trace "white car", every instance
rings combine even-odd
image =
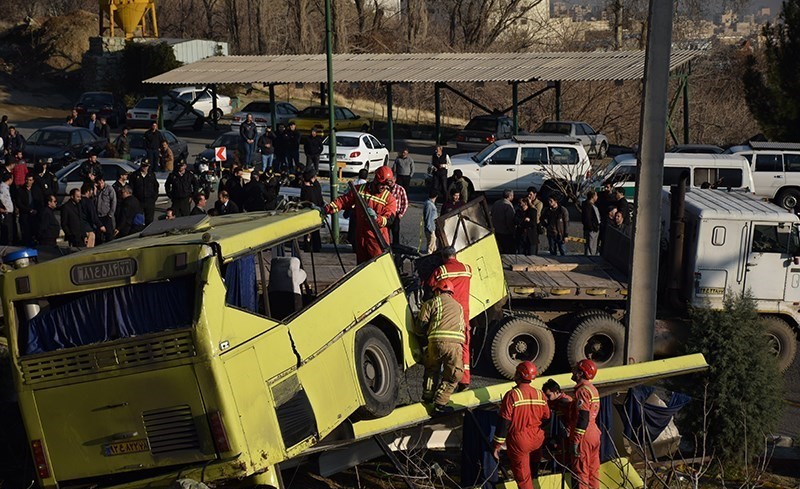
[[[505,189],[525,192],[528,187],[533,186],[544,191],[548,186],[547,182],[551,180],[574,183],[589,177],[591,169],[589,158],[580,142],[576,139],[561,135],[539,134],[535,135],[514,136],[510,139],[497,141],[478,153],[459,154],[451,157],[450,175],[457,169],[461,170],[470,188],[470,194],[474,191],[495,195],[502,194]]]
[[[166,97],[162,99],[164,119],[164,126],[168,129],[185,129],[192,128],[199,130],[202,126],[204,119],[204,115],[196,109],[190,112],[184,114],[184,107],[171,101]],[[153,122],[158,122],[158,97],[145,97],[138,101],[134,107],[128,110],[126,115],[128,127],[145,127],[149,128]]]
[[[216,93],[217,106],[214,110],[212,96],[210,90],[204,88],[190,87],[182,87],[170,90],[169,94],[174,97],[190,104],[197,99],[193,106],[193,108],[199,111],[205,116],[215,121],[219,121],[223,116],[232,112],[232,106],[230,97]]]
[[[271,107],[269,101],[254,101],[249,103],[240,111],[233,115],[233,121],[231,125],[231,130],[239,131],[241,123],[245,121],[248,114],[252,114],[259,133],[263,133],[267,126],[271,126]],[[276,118],[276,125],[281,123],[286,124],[296,116],[299,111],[295,106],[288,102],[275,102]]]
[[[80,189],[83,183],[83,179],[80,174],[79,169],[85,160],[80,160],[72,163],[57,171],[55,175],[58,181],[58,196],[68,196],[72,189]],[[98,158],[98,162],[101,164],[104,178],[108,185],[112,185],[117,179],[122,170],[130,174],[138,170],[138,166],[132,164],[128,161],[120,159],[110,158]],[[156,172],[156,177],[159,184],[159,198],[166,198],[165,184],[168,172]]]
[[[384,144],[369,133],[343,131],[336,133],[336,162],[345,164],[342,173],[357,173],[365,168],[369,173],[373,173],[377,168],[388,163],[389,153]],[[328,138],[324,140],[324,147],[320,159],[320,171],[328,172],[329,167]]]
[[[579,140],[588,154],[592,154],[599,159],[605,158],[608,150],[609,144],[606,136],[595,131],[592,127],[585,123],[574,121],[546,121],[540,128],[535,131],[538,133],[561,134],[575,138]]]

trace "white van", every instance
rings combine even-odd
[[[800,202],[800,144],[796,143],[770,142],[762,142],[752,141],[748,145],[731,147],[725,152],[745,157],[751,164],[757,196],[769,199],[786,209],[794,209]]]
[[[702,188],[708,186],[712,188],[751,192],[755,192],[755,186],[753,177],[748,160],[740,155],[697,154],[683,153],[665,153],[663,185],[667,191],[670,186],[679,184],[681,174],[685,171],[689,172],[689,188]],[[601,173],[602,184],[610,183],[616,187],[623,187],[626,199],[633,200],[635,192],[635,180],[637,172],[637,159],[635,154],[625,154],[615,157],[605,171]]]

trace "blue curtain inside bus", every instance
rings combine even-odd
[[[87,293],[56,305],[55,300],[51,300],[51,309],[42,312],[28,322],[28,340],[25,354],[35,354],[168,330],[192,326],[194,289],[193,278],[153,283],[131,285]]]
[[[258,313],[258,302],[256,268],[256,259],[255,255],[248,255],[235,260],[228,264],[225,273],[226,299],[226,304],[244,309],[254,313]]]

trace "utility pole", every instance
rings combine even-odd
[[[334,126],[335,122],[334,105],[334,93],[333,86],[334,82],[333,67],[333,44],[331,0],[325,0],[325,19],[326,41],[327,83],[327,94],[329,117],[329,132],[328,136],[329,148],[330,194],[331,202],[338,197],[338,171],[336,155],[336,138]],[[334,243],[339,243],[339,229],[338,214],[332,214],[332,225],[331,232]]]
[[[639,363],[652,359],[656,312],[660,234],[660,210],[663,175],[664,152],[668,106],[669,74],[673,10],[674,2],[665,0],[649,0],[647,48],[645,62],[643,101],[640,123],[640,151],[636,181],[634,221],[632,240],[630,291],[628,306],[625,353],[626,364]]]

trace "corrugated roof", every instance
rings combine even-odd
[[[432,83],[437,82],[492,82],[637,80],[644,76],[645,51],[616,51],[610,52],[493,53],[427,53],[371,54],[334,54],[334,77],[336,82]],[[144,81],[155,84],[241,84],[260,83],[267,84],[322,83],[327,80],[325,55],[283,55],[279,56],[214,56],[170,71]],[[700,55],[700,51],[672,51],[669,70],[675,70]]]

